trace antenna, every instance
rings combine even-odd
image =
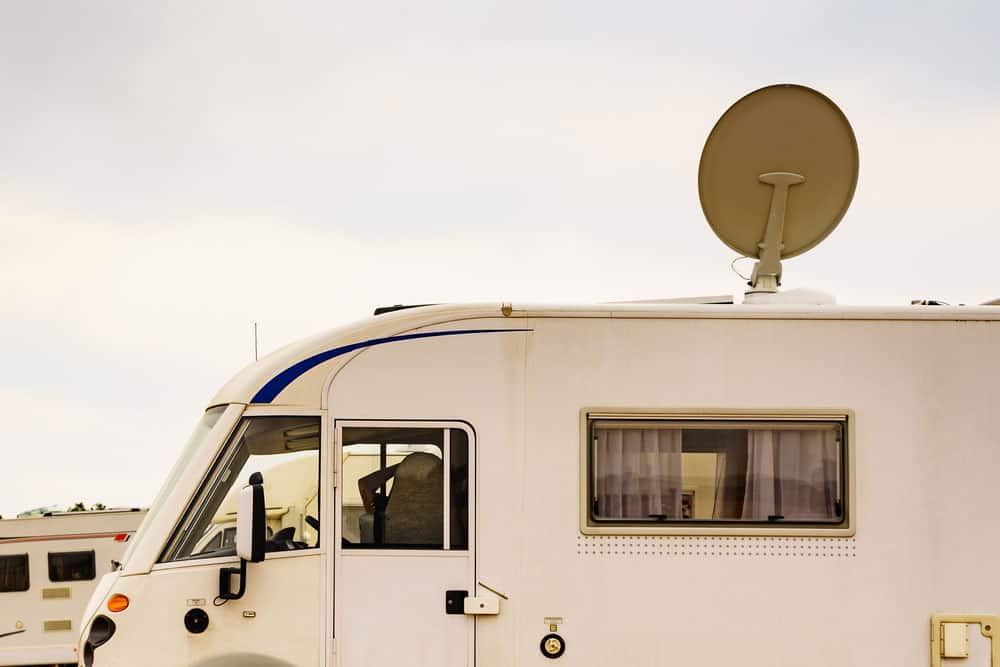
[[[831,100],[809,87],[791,84],[778,84],[759,89],[738,100],[718,120],[705,142],[699,167],[699,195],[704,215],[718,238],[742,255],[758,259],[751,276],[747,295],[777,292],[782,276],[781,260],[805,253],[831,233],[849,208],[857,182],[859,160],[856,140],[848,119]]]
[[[253,325],[254,345],[254,361],[257,361],[259,357],[258,336],[258,323],[254,321]]]

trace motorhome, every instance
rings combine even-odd
[[[213,397],[118,571],[101,582],[85,614],[80,649],[84,666],[243,667],[506,667],[511,665],[894,666],[957,664],[1000,667],[1000,581],[992,570],[999,549],[1000,437],[994,418],[1000,405],[1000,309],[994,306],[903,305],[879,308],[838,306],[819,294],[780,293],[781,259],[809,249],[836,225],[852,196],[858,168],[853,134],[830,101],[802,87],[774,87],[752,94],[720,119],[703,153],[699,190],[712,227],[727,244],[759,260],[743,303],[720,299],[644,303],[543,305],[496,303],[396,308],[285,347],[239,372]],[[268,522],[269,497],[307,497],[314,482],[319,494],[304,523],[278,537]],[[224,553],[204,553],[202,539],[235,493],[235,546]],[[293,460],[312,467],[307,475],[277,475],[281,464]],[[809,152],[829,136],[836,139],[819,160]],[[749,136],[757,145],[733,149]]]
[[[0,666],[77,664],[77,645],[83,611],[100,578],[116,568],[129,540],[145,516],[144,509],[67,512],[48,512],[42,515],[0,520]]]

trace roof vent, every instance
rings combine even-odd
[[[376,307],[373,314],[375,316],[407,309],[418,308],[436,304],[413,304],[411,305],[397,304],[390,306],[384,306]]]

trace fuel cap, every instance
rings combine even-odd
[[[205,631],[209,624],[209,616],[203,609],[195,607],[189,610],[184,617],[184,623],[185,627],[190,633],[199,634]]]

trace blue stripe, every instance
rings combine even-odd
[[[267,382],[251,399],[251,403],[270,403],[290,384],[305,373],[318,365],[336,357],[361,349],[392,342],[436,337],[458,335],[489,333],[524,332],[531,331],[531,329],[472,329],[449,331],[418,333],[371,339],[335,348],[319,353],[301,361],[286,369]]]

